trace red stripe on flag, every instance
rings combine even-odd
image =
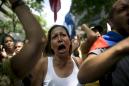
[[[58,20],[57,19],[57,13],[61,8],[61,4],[60,0],[49,0],[51,8],[51,9],[54,13],[54,21]]]
[[[108,43],[100,36],[92,46],[90,50],[94,50],[98,48],[105,48],[109,47]]]

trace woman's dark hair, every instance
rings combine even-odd
[[[71,40],[70,37],[70,36],[66,27],[62,25],[56,25],[52,26],[48,32],[48,37],[47,44],[45,48],[45,53],[47,56],[51,56],[55,53],[54,52],[51,48],[51,33],[56,27],[60,27],[64,28],[64,29],[66,32],[70,40]],[[71,47],[72,49],[72,46]]]

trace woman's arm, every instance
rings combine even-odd
[[[40,25],[34,17],[27,6],[26,5],[22,3],[22,0],[9,0],[12,5],[13,7],[14,12],[16,13],[18,17],[21,22],[26,33],[26,37],[28,41],[24,46],[22,50],[15,56],[11,59],[11,65],[12,69],[16,75],[16,76],[20,77],[24,77],[27,73],[29,73],[34,66],[41,56],[42,52],[43,47],[44,49],[46,39],[45,34],[45,33],[42,29]],[[14,4],[16,7],[13,6]],[[19,1],[19,3],[17,2]]]
[[[82,55],[83,59],[85,59],[86,58],[91,47],[98,37],[97,36],[95,33],[96,32],[94,32],[85,24],[84,23],[81,27],[81,28],[87,35],[86,41],[85,39],[81,44],[80,48]]]

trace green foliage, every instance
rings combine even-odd
[[[109,12],[111,8],[111,7],[115,0],[72,0],[72,4],[71,11],[72,12],[76,19],[78,19],[77,24],[78,25],[82,24],[83,23],[88,23],[90,25],[94,23],[95,21],[95,24],[97,19],[98,21],[96,22],[104,27],[105,27],[105,24],[107,19],[106,19]],[[11,16],[9,16],[11,20],[9,21],[5,21],[7,22],[0,21],[0,27],[9,29],[11,31],[22,32],[24,32],[20,30],[23,30],[21,25],[19,21],[16,16],[17,15],[15,15],[11,13],[8,14]],[[34,10],[39,12],[40,14],[42,10],[43,12],[43,7],[42,2],[43,4],[44,0],[24,0],[31,9],[35,9]],[[35,15],[38,21],[39,21],[42,26],[42,27],[46,26],[46,21],[40,16]],[[14,25],[15,24],[17,25]]]
[[[35,15],[36,19],[38,20],[42,27],[45,27],[47,23],[46,24],[45,18],[44,20],[41,16]]]
[[[11,32],[17,32],[23,34],[24,34],[24,31],[22,26],[19,20],[15,14],[15,13],[7,11],[9,15],[4,14],[9,17],[9,20],[8,21],[4,21],[0,20],[0,28],[4,28],[6,31]],[[24,0],[27,5],[32,9],[35,10],[35,11],[41,13],[39,12],[43,11],[42,7],[43,8],[42,2],[43,4],[43,0]],[[35,16],[42,26],[42,27],[46,26],[46,22],[43,18],[42,19],[40,15],[35,15]],[[7,2],[3,4],[5,5],[9,8],[8,9],[10,9],[10,5],[9,2]],[[3,9],[6,10],[7,10],[7,9]]]
[[[0,28],[10,30],[12,30],[11,26],[10,28],[11,24],[11,21],[6,21],[4,22],[0,20]]]
[[[73,0],[73,2],[71,10],[74,15],[75,15],[76,19],[78,19],[81,15],[82,17],[77,24],[78,25],[82,24],[83,23],[93,24],[96,20],[99,20],[99,22],[96,22],[99,24],[103,26],[103,28],[106,22],[107,22],[106,19],[109,12],[111,8],[113,3],[114,3],[115,0]],[[82,14],[85,13],[85,15]]]
[[[40,0],[27,0],[26,2],[28,6],[36,11],[41,12],[43,7],[42,2],[44,1]]]

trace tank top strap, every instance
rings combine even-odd
[[[72,58],[74,68],[72,69],[78,71],[79,68],[78,67],[74,59],[74,57],[71,57],[71,60]]]
[[[48,70],[47,68],[48,73],[51,73],[49,74],[54,73],[53,64],[53,57],[48,57]]]

